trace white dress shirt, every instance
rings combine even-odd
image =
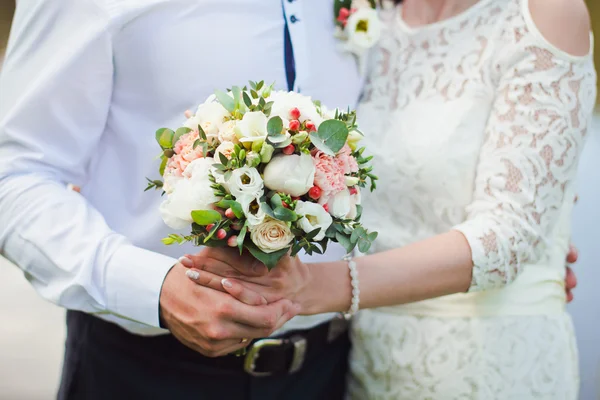
[[[144,193],[145,177],[158,178],[157,146],[153,135],[156,128],[181,126],[185,109],[193,109],[214,91],[252,80],[276,81],[279,88],[286,88],[284,53],[284,13],[289,23],[296,64],[296,90],[320,100],[330,107],[355,106],[362,83],[353,56],[339,52],[334,34],[333,0],[178,0],[19,0],[0,84],[0,252],[21,268],[30,282],[43,297],[64,307],[94,313],[139,334],[160,334],[158,313],[161,284],[178,257],[197,248],[164,246],[159,240],[170,232],[159,216],[158,207],[161,200],[158,193]],[[340,259],[344,251],[332,245],[324,259]],[[82,186],[82,195],[66,190],[67,182]],[[316,321],[298,320],[293,328],[308,326]]]

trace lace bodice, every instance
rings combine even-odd
[[[595,76],[591,55],[575,58],[547,43],[531,19],[527,0],[480,0],[475,6],[456,17],[414,30],[404,24],[397,8],[389,8],[381,13],[386,26],[380,46],[375,52],[364,97],[358,110],[380,182],[378,191],[364,196],[364,224],[380,233],[371,251],[384,251],[455,229],[463,233],[471,246],[474,266],[471,293],[454,295],[407,305],[362,311],[354,321],[349,394],[350,399],[405,400],[576,399],[578,390],[577,353],[569,315],[564,312],[564,260],[569,238],[570,213],[574,194],[573,181],[595,98]]]
[[[381,44],[375,55],[359,115],[368,125],[368,147],[375,155],[375,168],[380,177],[380,190],[365,198],[365,225],[381,232],[373,251],[397,247],[454,229],[461,231],[471,245],[474,267],[471,291],[500,287],[513,281],[527,263],[536,263],[548,257],[547,250],[555,245],[561,215],[573,200],[573,180],[588,127],[595,98],[595,74],[591,56],[577,57],[566,54],[546,41],[532,22],[526,0],[482,0],[463,14],[440,23],[412,29],[403,22],[397,9],[389,7],[381,13],[386,27]]]

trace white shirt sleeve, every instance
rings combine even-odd
[[[66,189],[66,183],[85,183],[91,159],[103,134],[111,103],[113,71],[111,26],[108,14],[91,0],[23,0],[17,8],[8,49],[0,81],[0,252],[23,270],[28,280],[43,297],[64,307],[98,314],[134,332],[142,332],[150,326],[158,327],[159,296],[164,277],[177,260],[135,246],[110,228],[101,214],[89,204],[83,196]]]

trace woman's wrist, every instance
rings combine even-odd
[[[307,264],[308,270],[308,281],[304,288],[298,292],[295,301],[301,305],[302,309],[301,314],[306,315],[311,315],[329,312],[345,312],[350,308],[352,296],[352,289],[350,275],[348,270],[347,261],[340,261],[336,262]]]

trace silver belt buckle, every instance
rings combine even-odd
[[[244,370],[250,375],[256,377],[266,377],[271,376],[274,372],[264,372],[256,371],[256,362],[260,356],[261,349],[268,347],[277,347],[284,344],[284,339],[263,339],[254,343],[246,355],[244,363]],[[302,367],[306,355],[307,343],[306,339],[300,336],[294,336],[290,338],[290,340],[294,347],[293,358],[288,371],[291,374],[297,372]]]

